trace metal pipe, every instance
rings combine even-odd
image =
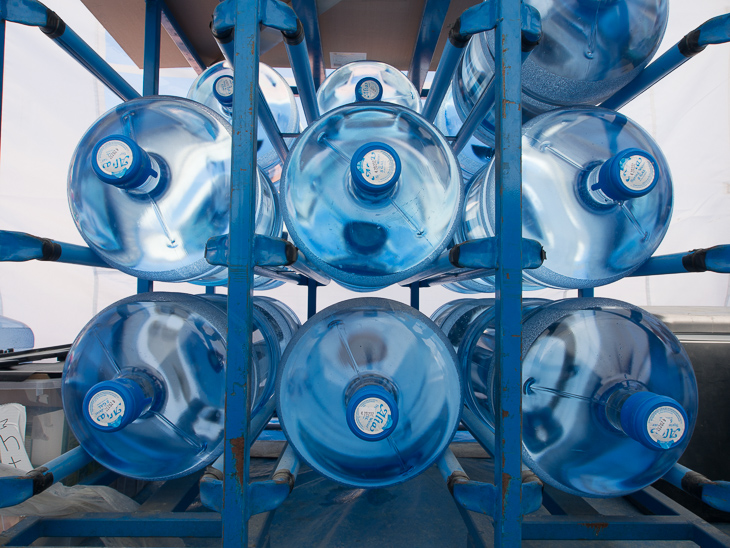
[[[207,68],[199,54],[182,29],[170,10],[165,0],[160,1],[162,5],[161,24],[188,63],[195,71],[199,75]]]
[[[157,95],[159,91],[160,49],[161,33],[161,6],[159,0],[145,0],[146,4],[145,9],[144,52],[143,87],[143,96]]]
[[[423,115],[429,122],[433,122],[446,94],[451,81],[452,75],[458,64],[464,51],[464,48],[468,43],[470,36],[466,37],[464,41],[457,41],[451,37],[456,33],[459,37],[458,28],[461,19],[457,19],[456,23],[452,29],[443,51],[423,108]]]
[[[19,504],[44,491],[53,484],[79,470],[88,463],[92,462],[92,458],[79,446],[54,459],[42,466],[34,469],[21,476],[12,476],[0,477],[0,509]]]
[[[267,135],[282,163],[286,161],[288,154],[288,148],[280,131],[271,110],[259,84],[258,89],[258,119]]]
[[[21,262],[32,260],[49,261],[105,268],[112,268],[95,253],[89,248],[72,244],[58,242],[50,239],[37,237],[24,233],[9,231],[0,231],[0,261]]]
[[[640,72],[638,76],[608,99],[599,106],[615,110],[619,109],[652,86],[706,48],[709,44],[721,44],[730,41],[730,13],[710,19],[685,36],[674,46]]]
[[[711,248],[694,250],[689,252],[653,257],[646,262],[629,276],[645,276],[708,271],[720,273],[730,273],[730,245],[719,245]]]
[[[720,481],[712,481],[701,474],[691,470],[677,463],[663,477],[664,480],[687,493],[701,500],[712,507],[725,512],[730,512],[730,482]]]
[[[296,83],[301,102],[308,124],[310,124],[320,116],[316,98],[316,94],[308,52],[301,21],[297,18],[297,30],[292,33],[282,31],[289,59]]]

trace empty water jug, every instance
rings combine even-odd
[[[347,485],[365,488],[384,487],[406,481],[423,471],[434,462],[448,445],[459,423],[462,403],[461,381],[453,348],[433,322],[416,310],[398,302],[374,298],[361,298],[339,303],[320,312],[306,322],[291,342],[282,360],[277,385],[277,411],[283,429],[293,448],[307,464],[326,477]]]
[[[224,431],[226,343],[227,320],[224,297],[156,292],[136,295],[122,300],[105,309],[88,323],[74,342],[64,366],[62,394],[66,418],[78,441],[97,462],[124,476],[148,480],[168,479],[188,474],[213,462],[223,451]],[[292,313],[279,303],[255,297],[253,311],[253,356],[250,381],[252,416],[261,413],[273,392],[274,381],[281,352],[299,325]]]
[[[323,114],[340,106],[357,102],[368,102],[381,101],[401,105],[417,112],[421,111],[422,104],[418,91],[408,78],[399,70],[387,64],[376,61],[363,60],[349,63],[337,69],[327,77],[317,91],[317,100],[319,111]]]
[[[224,117],[230,124],[232,120],[233,96],[233,71],[227,61],[222,61],[211,66],[201,73],[192,84],[187,97],[205,105]],[[297,133],[300,128],[298,107],[290,87],[282,76],[266,64],[259,63],[259,85],[281,133]],[[257,161],[259,166],[275,184],[280,180],[282,163],[260,123],[257,128]]]
[[[212,237],[228,234],[229,225],[231,150],[231,126],[206,106],[186,99],[170,97],[146,97],[125,102],[106,113],[86,132],[77,147],[71,162],[68,181],[68,195],[71,212],[79,232],[90,247],[110,265],[126,273],[143,279],[213,285],[226,283],[227,268],[208,264],[204,256],[206,243]],[[283,230],[276,192],[268,178],[259,169],[256,183],[255,232],[279,238]],[[266,282],[266,278],[257,278],[258,283]]]
[[[5,352],[24,350],[33,348],[34,344],[34,334],[30,327],[23,323],[4,316],[0,315],[0,353]]]
[[[631,81],[646,66],[658,49],[666,27],[668,16],[668,2],[664,0],[614,0],[603,2],[592,0],[525,0],[528,4],[536,8],[541,16],[543,35],[538,45],[523,64],[522,79],[523,114],[526,119],[555,108],[582,105],[597,105]],[[452,79],[453,96],[458,114],[463,121],[494,75],[494,31],[473,36]],[[476,135],[490,146],[494,141],[494,112],[483,121]]]
[[[360,291],[375,290],[408,278],[436,259],[450,241],[461,215],[460,208],[463,201],[463,187],[458,164],[443,136],[419,115],[401,106],[378,103],[345,106],[324,115],[305,130],[292,149],[284,170],[281,188],[282,208],[286,224],[297,247],[321,270],[343,286]]]
[[[522,148],[522,237],[540,241],[548,258],[539,268],[522,272],[526,289],[544,286],[558,288],[585,288],[605,285],[630,274],[649,258],[661,242],[668,228],[672,209],[672,185],[669,167],[663,154],[651,136],[631,120],[616,112],[594,107],[553,110],[533,119],[523,126]],[[457,241],[495,236],[495,162],[477,174],[469,189],[461,230],[457,232]]]
[[[643,488],[660,478],[676,463],[688,444],[696,421],[698,400],[696,380],[688,357],[678,340],[664,324],[638,307],[611,299],[567,299],[553,302],[533,300],[524,302],[522,357],[523,462],[546,483],[571,494],[592,497],[621,496]],[[495,413],[495,391],[500,389],[495,382],[495,308],[489,308],[476,317],[467,314],[465,322],[453,317],[449,323],[462,329],[451,337],[460,339],[458,354],[464,375],[466,405],[493,430]],[[464,310],[454,306],[455,315],[465,315]]]

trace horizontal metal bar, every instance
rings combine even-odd
[[[42,492],[55,483],[80,469],[93,459],[79,446],[53,459],[44,465],[19,476],[10,476],[0,477],[0,508],[10,507],[24,502],[33,496]],[[4,443],[10,443],[10,438],[4,440]]]
[[[730,483],[723,481],[714,481],[707,478],[701,474],[681,465],[677,463],[670,470],[662,479],[689,494],[704,502],[712,507],[725,512],[730,512]]]
[[[730,245],[720,245],[705,249],[699,249],[683,253],[652,257],[630,276],[645,276],[709,271],[720,273],[730,273]]]
[[[289,266],[297,260],[297,249],[292,243],[280,238],[274,238],[259,234],[254,234],[254,264],[260,266]],[[205,258],[211,265],[228,266],[230,253],[230,243],[229,235],[211,237],[206,244]]]
[[[221,538],[222,530],[221,517],[219,513],[207,512],[166,512],[153,514],[98,513],[76,514],[70,516],[44,519],[42,523],[42,536],[51,537],[165,537]]]
[[[287,444],[272,475],[270,480],[250,483],[250,516],[273,510],[281,505],[293,489],[300,466],[299,459],[289,444]]]
[[[730,13],[710,19],[684,37],[674,46],[640,72],[638,76],[599,106],[615,110],[619,109],[685,63],[692,57],[704,50],[707,45],[725,43],[730,41]]]
[[[552,516],[525,516],[522,529],[522,539],[527,540],[692,540],[693,526],[685,517],[672,516],[589,516]]]
[[[21,262],[32,260],[49,261],[105,268],[112,268],[107,264],[93,251],[87,247],[64,243],[19,232],[0,230],[0,261]]]

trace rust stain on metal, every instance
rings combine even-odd
[[[512,478],[510,474],[502,472],[502,497],[505,498],[508,491],[509,483],[511,482]]]
[[[502,417],[503,419],[508,417],[509,416],[509,412],[505,410],[503,410],[502,413]]]
[[[600,522],[596,523],[587,523],[581,524],[584,526],[589,529],[593,530],[595,536],[599,536],[602,530],[608,527],[608,523],[604,522]]]
[[[231,440],[232,449],[237,477],[237,481],[242,485],[242,479],[244,475],[244,470],[243,472],[244,465],[245,437],[239,437]]]

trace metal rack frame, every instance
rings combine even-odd
[[[497,217],[500,221],[490,260],[461,267],[494,269],[496,282],[497,378],[504,390],[498,391],[498,414],[495,435],[464,418],[474,437],[495,456],[495,484],[470,482],[449,450],[439,461],[439,467],[456,500],[473,545],[486,546],[484,538],[467,509],[492,515],[495,546],[520,546],[522,539],[566,540],[687,539],[704,546],[730,546],[730,538],[649,487],[629,497],[647,511],[658,515],[638,518],[594,516],[561,497],[547,493],[542,500],[536,493],[534,481],[523,482],[521,455],[521,325],[522,269],[535,262],[535,251],[521,239],[521,9],[520,0],[495,0],[492,16],[501,47],[496,50],[496,107]],[[286,495],[279,481],[275,492],[249,482],[251,436],[261,430],[251,425],[248,378],[251,365],[252,285],[256,259],[254,221],[258,95],[259,23],[264,17],[267,0],[235,0],[234,70],[236,75],[234,97],[230,232],[225,257],[229,270],[228,301],[229,339],[226,376],[225,467],[222,485],[222,512],[181,514],[197,486],[198,475],[166,483],[160,499],[144,505],[137,514],[87,514],[63,518],[28,518],[0,538],[0,545],[23,545],[43,536],[129,536],[222,537],[224,547],[239,546],[249,535],[248,519],[256,512],[275,508]],[[64,30],[48,32],[48,22],[33,0],[0,0],[0,108],[2,104],[2,69],[6,20],[37,26],[124,99],[135,96],[118,81],[121,77],[73,33],[63,38]],[[146,0],[143,95],[157,94],[159,86],[160,33],[163,27],[174,35],[175,42],[198,73],[203,68],[197,55],[161,0]],[[435,47],[438,29],[444,24],[448,0],[426,0],[409,76],[420,91]],[[294,7],[301,16],[309,52],[311,85],[316,88],[325,75],[314,0],[294,0]],[[81,448],[49,463],[45,471],[19,479],[24,488],[53,483],[88,460]],[[642,275],[687,271],[684,255],[653,259],[641,270]],[[54,260],[99,265],[91,250],[50,241],[60,248]],[[308,285],[308,316],[315,314],[318,280],[298,276],[299,285]],[[714,248],[715,271],[730,271],[730,247]],[[297,465],[291,451],[283,456],[276,471],[295,478]],[[556,515],[545,517],[524,516],[540,500]],[[45,246],[20,238],[22,250],[35,246],[35,255],[16,260],[45,257]],[[418,309],[421,280],[410,283],[412,305]],[[152,290],[152,282],[138,280],[138,292]],[[579,292],[583,297],[592,295],[592,288]]]

